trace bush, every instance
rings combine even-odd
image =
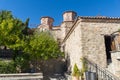
[[[28,72],[29,68],[29,55],[28,54],[24,54],[24,53],[16,57],[14,62],[17,69],[17,72],[19,73],[23,72],[21,73],[25,72]]]
[[[4,74],[9,73],[16,73],[16,69],[14,65],[14,62],[12,61],[9,62],[5,61],[0,61],[0,72],[1,74],[6,73]]]
[[[77,66],[76,63],[74,66],[72,75],[74,76],[78,76],[78,78],[81,74],[80,71]]]
[[[18,55],[15,59],[15,60],[10,61],[6,60],[7,61],[0,60],[0,74],[6,73],[4,74],[9,73],[15,73],[28,72],[29,68],[29,55],[25,54],[20,54],[22,55]]]

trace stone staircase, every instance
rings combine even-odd
[[[120,78],[119,78],[112,73],[110,72],[106,69],[97,64],[90,60],[86,58],[85,57],[86,64],[89,72],[91,73],[95,73],[96,74],[92,76],[95,78],[96,79],[88,79],[91,80],[120,80]],[[95,76],[96,77],[94,77],[94,76]]]
[[[55,74],[51,76],[44,76],[43,80],[68,80],[65,78],[66,77],[60,74]]]

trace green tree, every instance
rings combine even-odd
[[[11,11],[2,10],[1,12],[0,10],[0,24],[3,20],[7,20],[9,18],[13,18],[13,14],[12,16]]]
[[[54,39],[50,32],[41,32],[37,31],[33,34],[35,35],[29,36],[27,36],[26,42],[24,44],[24,50],[25,52],[30,54],[33,60],[34,59],[41,60],[39,59],[44,60],[45,60],[53,58],[57,58],[58,57],[63,56],[63,52],[62,54],[59,48],[58,44]]]
[[[60,51],[59,48],[58,43],[55,41],[50,32],[42,32],[36,31],[34,34],[30,35],[29,34],[29,29],[28,25],[29,21],[29,17],[25,22],[22,22],[20,19],[13,17],[12,13],[9,11],[0,11],[0,46],[6,46],[8,48],[12,49],[14,51],[14,55],[13,59],[16,65],[14,66],[18,66],[22,69],[20,70],[24,69],[23,71],[25,71],[25,63],[26,64],[28,63],[30,59],[33,60],[37,60],[35,61],[42,60],[46,60],[52,58],[56,58],[63,55]],[[19,55],[16,53],[20,52],[21,50],[22,55]],[[25,56],[27,55],[28,57]]]
[[[10,11],[0,11],[0,45],[6,46],[15,50],[20,50],[18,49],[22,48],[22,40],[24,37],[24,33],[28,32],[27,31],[26,29],[28,29],[28,23],[29,19],[28,18],[24,24],[21,20],[20,20],[16,18],[15,19]]]
[[[14,51],[13,55],[14,65],[10,65],[14,67],[14,68],[20,66],[21,70],[21,71],[25,71],[26,66],[26,64],[28,68],[28,65],[29,55],[27,56],[25,56],[27,55],[22,53],[24,41],[25,40],[25,36],[28,35],[28,31],[29,29],[28,25],[29,21],[29,17],[25,22],[23,22],[19,19],[14,17],[11,12],[12,11],[8,11],[2,10],[4,11],[0,11],[0,46],[5,46],[10,49]],[[21,51],[22,54],[18,55],[18,51],[19,52]],[[7,65],[4,66],[7,67]]]
[[[50,32],[43,32],[37,31],[32,35],[27,36],[24,44],[24,51],[25,53],[30,55],[30,63],[31,61],[30,65],[34,65],[34,66],[35,71],[39,69],[37,68],[40,68],[39,63],[41,61],[50,59],[55,58],[57,58],[63,56],[63,54],[60,50],[58,44],[54,39]]]

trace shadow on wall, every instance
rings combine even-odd
[[[71,69],[70,60],[70,56],[68,54],[67,52],[66,56],[65,60],[66,58],[65,62],[66,66],[66,72],[69,76],[71,73]]]
[[[61,58],[57,59],[53,59],[45,61],[42,61],[41,64],[42,64],[41,67],[41,71],[42,71],[44,76],[43,80],[48,80],[57,79],[62,80],[60,79],[65,79],[65,77],[64,73],[66,73],[70,75],[71,73],[70,61],[70,57],[68,56],[67,55],[66,59]]]
[[[41,61],[37,62],[37,66],[35,62],[33,65],[35,66],[36,70],[34,71],[39,72],[43,72],[43,75],[46,76],[53,76],[55,74],[64,74],[65,71],[66,73],[66,66],[65,59],[61,58],[57,58],[59,59],[50,59],[45,61]]]

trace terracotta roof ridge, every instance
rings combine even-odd
[[[84,19],[120,19],[120,17],[113,17],[101,16],[79,16],[80,20],[81,18]]]
[[[61,26],[53,26],[53,28],[56,28]]]

